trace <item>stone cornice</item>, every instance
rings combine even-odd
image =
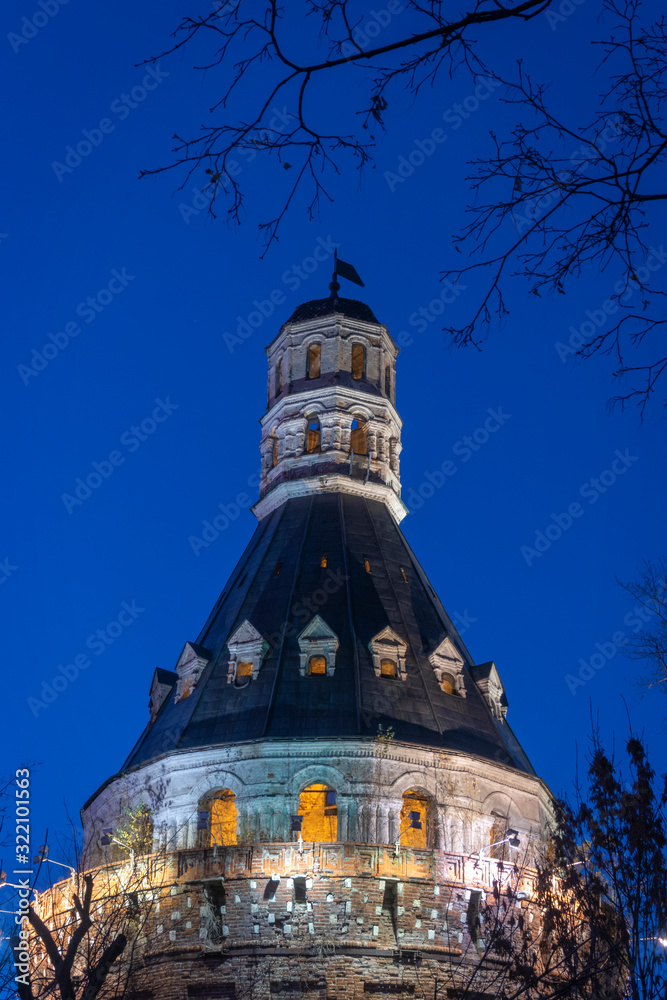
[[[320,476],[292,480],[281,483],[274,488],[251,508],[259,522],[274,510],[281,506],[289,499],[321,493],[343,493],[383,502],[398,524],[410,512],[406,506],[390,487],[380,484],[353,479],[343,474],[327,474]]]

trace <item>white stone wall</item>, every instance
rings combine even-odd
[[[432,800],[435,836],[432,847],[457,853],[473,853],[488,845],[494,813],[500,813],[521,835],[522,847],[542,840],[550,812],[550,793],[539,779],[499,764],[461,753],[426,748],[394,741],[387,743],[357,739],[338,740],[258,741],[231,746],[171,753],[163,758],[110,780],[82,811],[88,865],[105,860],[98,846],[101,829],[123,825],[123,807],[146,803],[153,811],[156,849],[197,847],[197,812],[206,796],[225,787],[235,793],[238,812],[238,828],[248,841],[282,842],[294,839],[289,829],[289,816],[298,813],[299,795],[304,787],[321,781],[337,791],[338,841],[390,844],[396,840],[403,793],[416,788]]]

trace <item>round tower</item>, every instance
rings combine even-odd
[[[96,865],[120,864],[127,855],[113,837],[131,811],[145,807],[152,833],[143,850],[168,857],[170,887],[143,938],[144,961],[154,963],[154,1000],[184,1000],[197,996],[266,996],[298,988],[313,997],[360,998],[378,985],[405,982],[404,955],[419,955],[425,996],[433,997],[438,982],[458,986],[452,966],[479,960],[479,921],[470,918],[470,907],[512,870],[529,898],[530,860],[543,835],[551,801],[507,722],[507,699],[495,663],[475,664],[398,525],[407,512],[400,498],[401,420],[395,407],[397,344],[364,303],[339,297],[335,285],[331,297],[299,305],[268,347],[268,401],[261,423],[262,471],[254,534],[197,638],[185,641],[175,663],[157,667],[150,686],[148,724],[117,775],[110,777],[82,808],[87,860]],[[521,870],[508,864],[521,854]]]

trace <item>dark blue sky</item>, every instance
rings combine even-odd
[[[283,177],[258,159],[241,167],[249,198],[247,220],[240,230],[210,220],[197,198],[204,176],[177,192],[178,174],[138,182],[138,169],[168,162],[172,133],[193,133],[218,95],[216,74],[196,75],[185,55],[163,61],[129,105],[124,99],[147,75],[133,64],[162,48],[185,7],[170,0],[149,12],[123,0],[111,8],[70,0],[24,44],[9,39],[42,7],[10,0],[2,11],[4,134],[12,139],[5,157],[5,205],[0,228],[6,285],[3,347],[5,483],[2,603],[6,651],[3,759],[8,770],[30,758],[42,762],[34,776],[35,843],[66,828],[64,800],[72,813],[123,761],[146,722],[148,689],[155,666],[172,669],[185,641],[194,639],[254,529],[254,516],[245,509],[214,542],[194,553],[191,538],[240,492],[255,495],[260,417],[266,404],[265,346],[300,302],[328,294],[330,258],[312,270],[311,256],[329,254],[334,241],[366,280],[361,296],[404,345],[397,365],[397,405],[404,422],[402,469],[404,497],[414,509],[402,527],[478,663],[494,658],[507,688],[510,720],[535,766],[554,790],[569,788],[596,712],[606,739],[625,736],[628,716],[648,737],[658,769],[664,768],[666,699],[636,689],[637,670],[612,643],[612,635],[639,627],[613,577],[630,578],[641,561],[664,552],[664,418],[656,402],[641,425],[636,411],[607,413],[611,363],[603,358],[572,368],[556,350],[610,296],[617,273],[587,277],[554,302],[527,296],[521,285],[512,290],[506,326],[481,351],[450,352],[441,328],[439,272],[452,258],[451,237],[464,219],[466,162],[488,150],[488,131],[508,129],[516,119],[495,90],[464,121],[453,108],[475,91],[469,78],[443,79],[417,103],[396,94],[376,162],[362,182],[349,170],[330,186],[336,200],[312,223],[298,201],[277,245],[261,260],[256,223],[271,213],[270,195]],[[505,27],[489,41],[487,52],[507,60],[524,53],[542,79],[553,80],[554,101],[584,118],[598,88],[588,46],[600,10],[587,0],[554,29],[541,17],[519,35]],[[447,137],[402,184],[388,176],[437,127]],[[48,707],[37,708],[44,686],[83,656],[90,661]],[[331,91],[342,116],[353,100],[359,74],[347,69]],[[64,499],[97,467],[102,482],[80,504]],[[64,159],[86,130],[97,143],[79,164]],[[258,307],[268,313],[272,292],[275,308],[242,342],[233,343]],[[567,680],[597,656],[591,679],[571,690]],[[454,316],[474,294],[472,283],[443,307]],[[554,522],[574,503],[579,513],[559,537]],[[539,556],[525,552],[548,526],[552,541]],[[648,241],[659,249],[665,215],[655,217]],[[449,459],[456,471],[441,484],[436,474]],[[112,622],[110,645],[94,636]]]

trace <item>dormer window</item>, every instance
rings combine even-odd
[[[245,620],[227,640],[230,657],[228,664],[227,682],[240,687],[256,679],[263,661],[270,647],[268,643],[249,621]]]
[[[184,647],[175,668],[178,679],[176,685],[176,690],[174,701],[176,703],[189,697],[196,686],[204,670],[212,655],[210,651],[194,643],[187,642]]]
[[[315,615],[298,637],[298,641],[300,652],[300,672],[301,676],[325,675],[330,677],[334,675],[335,667],[335,658],[339,643],[338,637],[319,615]]]
[[[321,429],[318,417],[314,417],[309,420],[306,438],[306,453],[312,454],[320,451],[321,443]]]
[[[430,655],[429,659],[440,688],[444,693],[461,697],[466,697],[465,681],[463,671],[464,663],[463,659],[448,635]]]
[[[307,356],[307,372],[306,374],[308,379],[314,379],[320,377],[321,365],[321,346],[318,342],[309,346]]]
[[[369,642],[369,647],[372,657],[374,670],[376,677],[396,677],[404,681],[408,678],[405,661],[407,645],[390,627],[386,627]]]
[[[352,378],[356,380],[363,379],[365,372],[365,348],[363,344],[359,343],[352,344],[351,361],[351,370]]]

